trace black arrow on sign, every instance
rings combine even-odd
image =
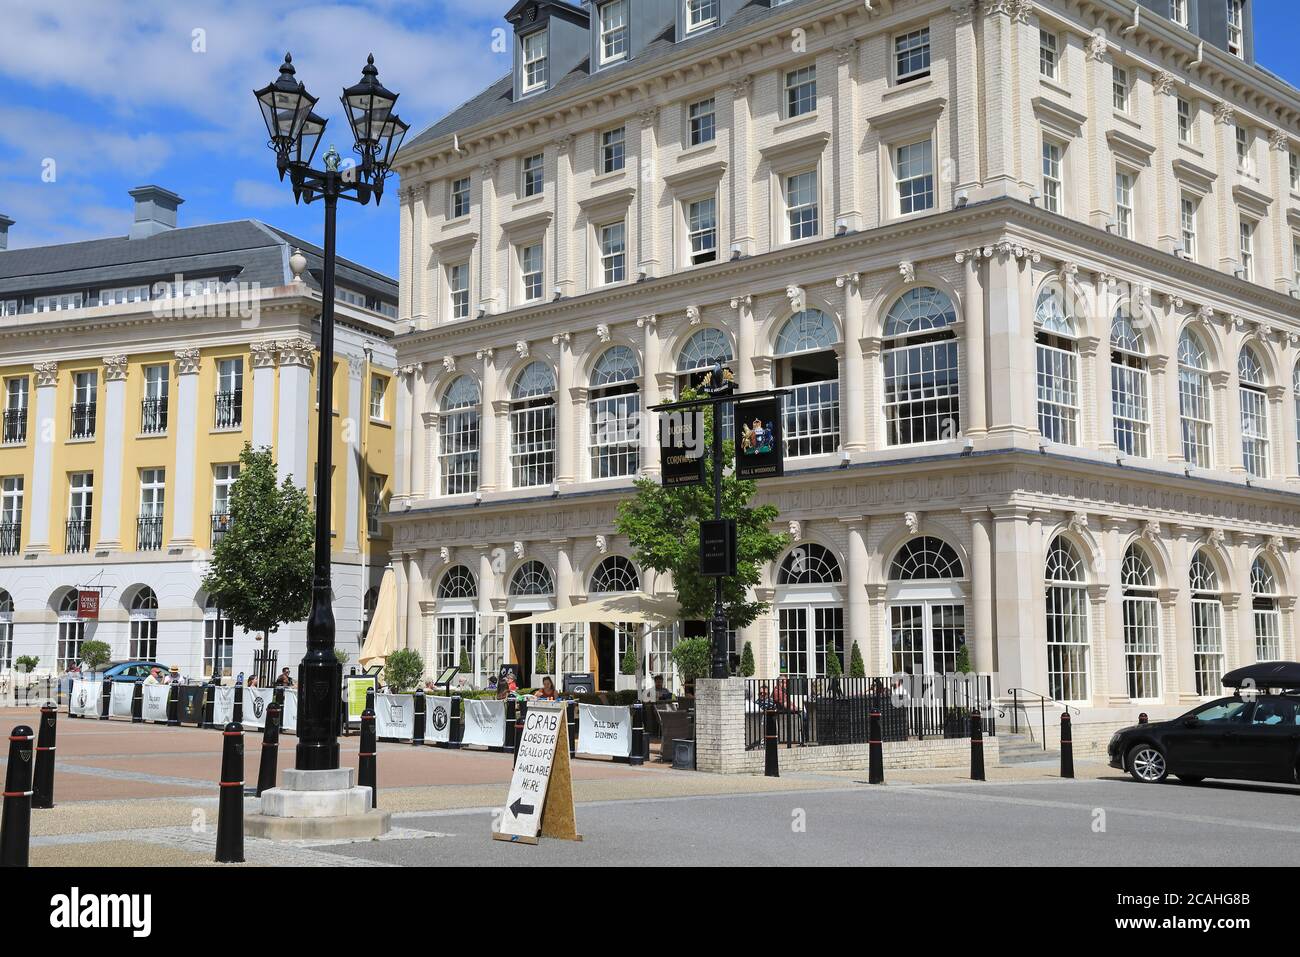
[[[515,817],[519,817],[521,813],[531,815],[535,810],[534,805],[527,805],[523,804],[522,798],[518,798],[509,808]]]

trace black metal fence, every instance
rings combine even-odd
[[[278,676],[278,650],[265,651],[261,650],[254,650],[252,672],[257,678],[258,684],[262,687],[270,687]]]
[[[2,440],[4,444],[21,444],[26,441],[27,429],[27,408],[6,409],[3,414],[3,433]]]
[[[868,743],[870,713],[880,711],[883,741],[931,738],[964,738],[970,735],[970,714],[977,710],[982,716],[986,736],[996,734],[991,675],[900,675],[887,677],[746,679],[746,746],[750,749],[762,747],[764,711],[775,710],[779,743],[785,746],[860,744]]]

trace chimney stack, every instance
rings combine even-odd
[[[133,240],[146,238],[177,228],[177,207],[185,201],[175,193],[155,185],[146,185],[128,191],[135,201],[134,212],[134,221],[128,238]]]
[[[15,220],[3,214],[0,214],[0,251],[8,250],[8,231],[10,226],[14,225]]]

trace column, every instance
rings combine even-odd
[[[1178,377],[1169,373],[1170,357],[1166,355],[1152,355],[1147,359],[1150,377],[1149,392],[1149,412],[1150,431],[1148,455],[1154,460],[1168,459],[1181,450],[1181,438],[1179,408],[1168,404],[1171,391],[1176,394],[1176,385],[1171,386],[1171,381]],[[1174,430],[1173,426],[1179,426],[1177,445],[1172,443]]]
[[[497,490],[500,481],[497,457],[499,444],[496,415],[493,408],[498,386],[497,370],[494,363],[494,350],[490,348],[477,351],[476,358],[482,362],[479,465],[479,488],[483,493]]]
[[[737,339],[738,351],[737,372],[739,391],[743,393],[756,390],[754,371],[752,364],[747,358],[757,355],[755,340],[755,325],[753,311],[753,299],[751,295],[743,295],[731,299],[730,304],[737,316]]]
[[[846,662],[851,660],[851,649],[854,644],[858,645],[864,664],[870,660],[868,644],[870,629],[870,607],[868,602],[867,585],[869,570],[869,556],[866,541],[868,521],[863,517],[843,521],[848,525],[847,573],[846,632],[848,639],[845,650],[848,657]]]
[[[555,157],[553,239],[554,250],[553,254],[555,285],[564,297],[572,297],[579,289],[573,246],[574,216],[577,205],[573,198],[573,136],[565,134],[554,142]],[[546,289],[543,294],[549,295],[552,290]]]
[[[346,494],[344,532],[344,551],[358,552],[360,529],[364,520],[361,513],[361,488],[360,461],[364,451],[361,446],[362,423],[368,421],[368,409],[363,409],[365,389],[364,375],[367,364],[365,356],[345,356],[348,366],[348,419],[354,425],[349,429],[344,429],[346,468]]]
[[[395,588],[395,641],[405,641],[407,633],[408,609],[408,594],[407,565],[405,555],[395,552],[390,555],[391,566],[394,572]]]
[[[643,272],[651,279],[660,275],[660,258],[658,238],[658,213],[660,182],[657,170],[658,165],[657,156],[658,143],[657,130],[658,108],[650,108],[639,111],[640,131],[638,146],[638,162],[640,187],[637,191],[638,213],[638,270]]]
[[[1016,687],[1038,689],[1046,686],[1045,646],[1039,649],[1040,630],[1036,619],[1034,594],[1042,591],[1041,557],[1031,540],[1028,508],[1018,506],[1003,506],[992,509],[994,540],[993,563],[996,586],[995,611],[997,625],[996,658],[1001,689]]]
[[[176,390],[175,415],[170,417],[170,425],[176,430],[175,461],[171,485],[174,490],[173,503],[172,538],[169,547],[195,547],[194,519],[195,509],[197,435],[199,427],[198,392],[198,378],[200,370],[200,351],[195,348],[176,350]]]
[[[552,341],[558,352],[558,372],[556,438],[557,449],[556,462],[556,483],[572,483],[575,478],[574,456],[576,423],[571,390],[573,386],[573,359],[570,333],[564,332],[553,336]]]
[[[489,614],[494,611],[493,598],[496,593],[496,575],[493,568],[491,545],[481,544],[474,547],[478,550],[478,611],[483,614]],[[506,635],[506,645],[510,644]]]
[[[1018,195],[1014,164],[1014,118],[1018,113],[1013,94],[1014,70],[1012,52],[1013,25],[1010,18],[1010,3],[988,5],[982,43],[984,92],[983,114],[987,119],[988,127],[981,141],[986,144],[984,196]]]
[[[1287,423],[1295,418],[1295,400],[1287,401],[1293,394],[1290,383],[1270,385],[1266,392],[1268,399],[1270,442],[1270,465],[1269,476],[1274,477],[1284,477],[1294,474],[1296,467],[1296,433],[1293,428],[1287,429]]]
[[[730,231],[732,244],[740,247],[743,256],[757,253],[755,216],[752,189],[754,159],[756,154],[753,141],[753,114],[751,99],[753,84],[751,75],[744,75],[734,80],[730,85],[732,121],[730,132],[730,171],[731,202]]]
[[[1107,699],[1112,708],[1129,704],[1124,636],[1122,573],[1123,556],[1122,544],[1124,520],[1106,516],[1102,522],[1105,571],[1102,584],[1091,587],[1103,589],[1101,597],[1103,630],[1102,637],[1105,648],[1104,659],[1094,655],[1095,684],[1093,700],[1099,702]]]
[[[850,38],[836,42],[836,87],[833,140],[835,144],[834,167],[835,218],[832,226],[838,231],[841,221],[850,232],[863,229],[864,217],[860,187],[861,165],[858,150],[861,137],[857,130],[857,84],[855,76],[859,50],[856,40]],[[970,84],[958,84],[960,89]]]
[[[422,604],[425,589],[421,559],[421,553],[415,552],[404,556],[407,567],[407,616],[404,647],[414,649],[424,653],[424,636],[423,632],[424,618]]]
[[[1037,434],[1033,316],[1024,312],[1025,297],[1022,288],[1029,278],[1022,263],[1025,252],[1005,243],[1000,245],[989,264],[987,313],[989,325],[987,351],[987,377],[990,384],[990,404],[987,411],[988,420],[994,423],[987,431],[991,434]]]
[[[964,265],[964,301],[963,315],[965,330],[966,365],[965,413],[962,431],[966,436],[977,437],[987,432],[986,331],[984,292],[981,274],[981,250],[958,253],[957,262]]]
[[[556,608],[568,608],[572,603],[572,596],[575,590],[575,577],[572,553],[573,541],[567,538],[562,538],[549,541],[557,550],[556,573],[555,585],[556,589]]]
[[[26,493],[30,511],[28,552],[41,553],[49,551],[51,515],[51,494],[53,486],[53,458],[58,370],[56,361],[34,363],[35,377],[34,428],[28,432],[34,446],[33,470],[31,487]]]
[[[277,481],[282,482],[288,477],[300,488],[306,489],[313,478],[308,471],[308,450],[312,437],[309,426],[309,415],[317,400],[317,394],[312,387],[312,372],[314,361],[314,346],[310,339],[301,337],[279,342],[279,416],[276,445],[277,457]],[[331,416],[331,409],[318,409],[318,415]],[[321,370],[321,374],[330,374],[329,370]]]
[[[648,476],[657,477],[661,472],[659,449],[658,422],[656,415],[648,411],[649,406],[657,404],[659,400],[658,375],[660,359],[660,345],[657,330],[657,315],[647,315],[638,318],[637,324],[643,331],[642,401],[644,409],[641,424],[641,472]]]
[[[254,448],[273,447],[275,443],[275,374],[277,349],[274,342],[253,342],[250,347],[252,371],[252,404],[251,441]]]
[[[1088,118],[1083,127],[1083,142],[1075,145],[1082,148],[1088,172],[1088,193],[1083,198],[1089,225],[1104,230],[1113,215],[1114,191],[1114,172],[1105,135],[1109,122],[1101,118],[1113,115],[1112,65],[1107,62],[1109,44],[1104,34],[1093,34],[1085,41],[1084,100],[1087,109],[1081,110]],[[1077,162],[1072,166],[1077,173],[1081,165]]]
[[[841,414],[844,427],[842,446],[848,452],[867,450],[865,371],[861,340],[864,333],[862,303],[859,273],[850,273],[836,278],[836,285],[844,290],[844,337],[841,361],[844,389],[841,405]]]
[[[399,319],[404,320],[409,319],[413,314],[411,291],[411,264],[415,259],[413,243],[414,196],[412,189],[401,189],[397,197],[400,203],[399,240],[400,248],[406,253],[399,258],[399,298],[398,311]]]
[[[127,355],[104,356],[105,370],[105,414],[101,420],[104,430],[104,452],[102,474],[100,481],[100,497],[99,550],[118,550],[122,549],[121,532],[124,433],[126,426],[125,396],[128,362]]]
[[[1081,420],[1078,425],[1078,432],[1081,443],[1088,441],[1089,436],[1103,449],[1115,450],[1111,401],[1109,353],[1101,347],[1101,340],[1096,336],[1081,336],[1076,341],[1079,353],[1080,385],[1080,412]],[[1092,401],[1093,413],[1088,413],[1088,399]]]
[[[1172,353],[1167,359],[1170,369],[1164,377],[1164,389],[1163,393],[1165,408],[1164,422],[1167,457],[1168,462],[1185,463],[1182,432],[1177,350],[1178,346],[1177,341],[1171,341],[1170,346]],[[1165,328],[1173,330],[1181,327],[1181,318],[1178,313],[1181,303],[1172,296],[1166,296]]]
[[[425,415],[428,397],[428,385],[426,381],[423,364],[417,364],[416,370],[411,377],[411,404],[409,419],[411,432],[410,449],[410,471],[407,490],[409,499],[414,501],[426,498],[428,493],[428,431]]]
[[[1191,557],[1196,548],[1199,530],[1191,526],[1179,525],[1173,527],[1170,543],[1172,568],[1170,578],[1175,585],[1174,603],[1173,665],[1164,670],[1174,676],[1171,691],[1176,693],[1176,698],[1169,699],[1181,704],[1189,704],[1199,701],[1196,689],[1193,636],[1193,616],[1188,576]]]
[[[970,629],[971,663],[975,672],[996,674],[999,670],[993,623],[994,597],[997,592],[993,571],[991,516],[987,508],[963,510],[970,517],[972,537],[971,567],[971,608]]]
[[[975,0],[956,0],[951,6],[955,20],[955,76],[962,78],[956,85],[957,93],[952,116],[955,128],[950,138],[957,161],[956,191],[966,191],[972,195],[981,186],[980,153],[982,112],[979,83],[980,75],[979,57],[974,20]]]

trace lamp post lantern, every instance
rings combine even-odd
[[[342,99],[360,160],[347,167],[332,145],[322,159],[324,170],[313,169],[311,165],[328,123],[313,111],[317,101],[296,78],[291,56],[287,53],[276,80],[254,93],[260,105],[281,180],[288,174],[296,202],[325,201],[320,351],[318,370],[318,414],[313,597],[307,625],[307,652],[299,667],[298,738],[295,767],[305,771],[338,769],[342,667],[335,656],[335,626],[331,590],[331,553],[332,389],[337,205],[340,198],[366,205],[373,199],[378,206],[395,156],[409,127],[393,111],[398,96],[382,86],[371,54],[359,82],[343,91]]]

